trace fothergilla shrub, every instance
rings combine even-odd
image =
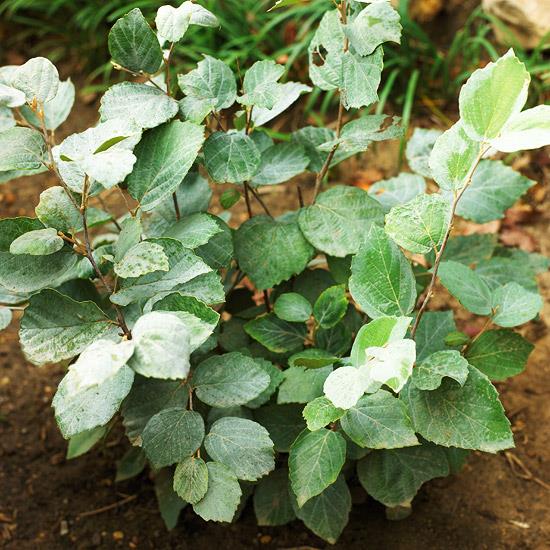
[[[128,451],[119,461],[117,481],[152,468],[163,518],[171,529],[185,505],[206,520],[233,522],[249,497],[260,525],[281,525],[298,518],[318,536],[334,544],[347,523],[352,501],[348,485],[359,482],[370,496],[392,510],[408,506],[423,482],[457,472],[472,450],[494,453],[514,446],[511,428],[493,383],[522,372],[533,346],[513,329],[535,318],[542,307],[535,276],[549,267],[546,257],[498,245],[495,235],[452,236],[456,217],[483,223],[498,219],[534,184],[494,156],[550,144],[550,105],[523,111],[531,77],[512,51],[474,73],[459,93],[460,120],[447,131],[416,129],[406,149],[410,170],[365,190],[326,182],[330,170],[345,159],[363,152],[374,142],[402,137],[399,119],[367,111],[377,101],[386,41],[400,42],[399,15],[387,1],[341,1],[336,9],[331,1],[309,47],[311,85],[341,98],[335,129],[309,126],[293,131],[288,141],[273,140],[269,124],[313,88],[308,84],[284,81],[285,68],[268,59],[243,68],[242,83],[224,63],[207,55],[187,74],[174,74],[170,53],[191,25],[217,27],[217,17],[196,3],[160,7],[153,29],[136,8],[113,24],[108,43],[115,67],[132,75],[102,95],[97,125],[57,143],[55,131],[68,117],[76,93],[70,80],[60,81],[55,65],[43,57],[0,69],[0,182],[50,170],[58,184],[42,192],[34,216],[0,220],[0,316],[2,329],[10,323],[12,309],[23,309],[19,336],[26,358],[35,365],[65,362],[69,367],[53,398],[56,420],[73,457],[88,451],[120,422],[128,438]],[[264,186],[283,184],[307,171],[316,182],[312,202],[274,218],[259,191]],[[484,328],[474,339],[457,330],[452,309],[434,311],[429,300],[439,283],[468,311],[485,319]],[[225,210],[220,216],[208,212],[216,184],[234,184],[217,197]],[[230,209],[239,201],[246,203],[249,219],[236,228]],[[104,194],[120,198],[117,218],[102,206]]]

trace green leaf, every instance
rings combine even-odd
[[[226,223],[219,217],[214,216],[210,214],[209,217],[217,226],[219,231],[212,236],[207,243],[201,245],[195,249],[195,253],[210,267],[215,270],[229,267],[232,261],[234,254],[233,235],[232,231]]]
[[[449,475],[449,467],[444,449],[430,444],[399,449],[374,451],[358,462],[357,471],[360,482],[370,496],[387,506],[391,507],[410,502],[414,497],[423,483],[432,479]]]
[[[407,144],[406,151],[406,156],[410,169],[414,172],[428,178],[432,179],[432,172],[429,165],[429,158],[434,145],[436,141],[442,134],[441,130],[433,129],[415,128],[413,133]]]
[[[193,350],[190,340],[190,334],[187,328],[187,324],[176,315],[172,313],[155,311],[147,313],[139,318],[132,329],[132,340],[135,344],[135,351],[129,364],[135,371],[143,376],[166,379],[185,379],[189,373],[190,365],[190,354]]]
[[[74,388],[72,371],[70,371],[61,381],[52,402],[55,412],[56,420],[63,437],[67,439],[82,432],[107,424],[120,407],[123,400],[129,392],[134,378],[134,373],[128,366],[123,366],[112,376],[100,384],[79,391]]]
[[[383,52],[382,47],[378,47],[370,56],[362,57],[350,51],[344,52],[341,58],[342,68],[342,74],[339,87],[342,94],[344,107],[348,110],[352,108],[359,108],[369,106],[378,101],[378,95],[377,91],[380,84],[383,65]]]
[[[237,352],[232,352],[227,354],[214,356],[207,359],[198,366],[193,375],[193,386],[199,399],[210,406],[221,407],[228,407],[236,405],[243,405],[260,395],[270,384],[270,378],[263,368],[256,364],[255,360]]]
[[[240,267],[250,278],[256,287],[260,290],[271,288],[297,274],[303,271],[313,256],[314,251],[310,244],[306,241],[296,221],[279,221],[263,215],[255,216],[241,225],[234,235],[235,254]]]
[[[537,183],[523,176],[500,161],[485,160],[480,163],[474,174],[471,185],[467,188],[458,204],[456,213],[460,216],[478,223],[484,223],[503,218],[506,210],[514,205],[517,200],[531,187]]]
[[[209,273],[211,269],[192,252],[184,248],[180,242],[173,239],[156,239],[149,241],[160,245],[168,258],[169,268],[167,272],[159,271],[138,277],[125,279],[121,282],[119,290],[111,296],[111,302],[125,306],[135,301],[153,297],[159,297],[159,293],[181,290],[184,283],[188,283],[203,274]]]
[[[520,113],[527,99],[530,75],[525,66],[515,55],[511,48],[504,56],[473,73],[461,90],[459,98],[460,113],[464,129],[469,136],[476,141],[488,141],[498,137],[509,118]]]
[[[15,255],[48,256],[57,252],[64,246],[64,242],[62,238],[58,236],[57,231],[53,228],[47,228],[32,231],[25,233],[13,241],[10,246],[10,253]]]
[[[303,411],[303,415],[306,421],[308,430],[313,431],[323,428],[329,424],[338,420],[345,414],[345,411],[334,406],[327,398],[322,396],[315,399],[307,404]]]
[[[315,369],[308,369],[304,367],[293,366],[283,371],[285,378],[280,386],[277,401],[279,404],[292,403],[307,403],[318,397],[323,396],[323,385],[328,376],[332,371],[332,366],[327,366]]]
[[[543,306],[543,302],[541,296],[537,293],[529,291],[515,282],[511,282],[496,289],[492,294],[492,307],[494,312],[493,321],[496,325],[503,327],[512,327],[520,325],[529,321],[537,316]]]
[[[269,361],[256,357],[255,359],[256,365],[260,366],[270,377],[270,384],[263,392],[251,401],[250,401],[245,405],[249,408],[255,409],[263,405],[268,402],[279,386],[282,382],[284,378],[283,372]]]
[[[184,105],[195,105],[194,110],[198,109],[205,116],[212,110],[217,112],[230,107],[235,101],[237,94],[235,78],[231,69],[222,61],[206,55],[198,64],[197,68],[184,75],[178,75],[178,85],[186,97],[182,101]],[[199,116],[191,118],[195,122],[200,123],[204,117]]]
[[[277,184],[285,182],[298,175],[304,172],[310,161],[303,148],[291,143],[278,143],[261,152],[261,161],[257,172],[251,180],[251,183],[256,186]]]
[[[313,348],[308,348],[294,354],[287,360],[290,367],[298,366],[299,367],[305,367],[311,369],[316,369],[332,365],[339,360],[336,356],[332,355],[324,350]]]
[[[351,495],[345,480],[344,476],[339,476],[335,482],[324,490],[322,493],[312,498],[301,507],[295,510],[297,517],[303,521],[306,526],[314,533],[331,544],[335,544],[348,522],[352,504]]]
[[[163,246],[150,242],[144,241],[135,245],[128,250],[120,261],[115,264],[114,269],[115,273],[120,277],[124,279],[132,277],[139,277],[157,271],[163,271],[167,272],[170,268],[168,258],[164,252]]]
[[[272,60],[264,60],[255,62],[246,72],[243,83],[243,87],[244,95],[238,98],[239,103],[249,107],[252,106],[268,109],[272,109],[277,101],[278,97],[278,87],[281,85],[277,82],[281,77],[285,70],[284,66],[276,63]]]
[[[302,416],[302,406],[293,404],[287,404],[277,405],[271,404],[262,407],[254,411],[254,419],[268,430],[270,438],[273,441],[275,450],[279,452],[289,452],[290,447],[296,438],[305,428],[306,424]]]
[[[362,246],[352,262],[352,273],[349,285],[351,295],[361,308],[372,318],[388,315],[406,315],[413,310],[416,300],[416,289],[414,276],[410,263],[397,246],[393,243],[382,229],[374,224],[370,229]]]
[[[445,337],[450,333],[457,330],[452,311],[438,311],[436,312],[426,312],[419,323],[415,338],[417,345],[417,362],[419,363],[423,361],[431,355],[436,352],[448,349],[445,343]]]
[[[287,109],[298,100],[302,93],[311,92],[312,88],[299,82],[287,82],[278,86],[277,87],[277,99],[272,109],[268,109],[256,107],[253,109],[251,118],[255,127],[262,126],[276,117]]]
[[[147,460],[145,454],[141,448],[137,447],[130,447],[128,450],[117,463],[115,482],[121,482],[132,478],[140,474],[145,468]]]
[[[205,431],[203,419],[199,413],[178,407],[163,410],[153,416],[148,422],[142,434],[143,448],[148,458],[156,469],[169,466],[193,455],[203,442]]]
[[[191,504],[195,504],[201,500],[206,494],[208,487],[208,469],[205,462],[199,457],[190,456],[186,458],[178,464],[174,472],[173,488],[176,493],[185,501]]]
[[[85,431],[70,438],[67,449],[66,458],[68,460],[76,458],[85,454],[97,444],[105,436],[108,431],[108,426],[101,426],[91,430]]]
[[[315,334],[315,342],[316,346],[331,354],[338,356],[342,356],[348,352],[352,343],[352,331],[343,321],[338,323],[333,327],[327,329],[321,328],[318,329]]]
[[[291,446],[289,457],[289,475],[292,489],[297,499],[299,509],[313,497],[320,494],[330,485],[336,481],[344,463],[346,452],[346,443],[342,436],[336,432],[324,428],[313,432],[303,431]]]
[[[429,391],[420,390],[409,384],[403,391],[400,396],[408,406],[415,430],[426,439],[439,445],[478,450],[494,453],[514,446],[512,432],[496,390],[487,377],[470,365],[468,378],[462,387],[452,379],[445,379],[437,390]]]
[[[303,296],[297,293],[292,292],[283,294],[275,301],[274,307],[274,311],[278,318],[290,322],[306,322],[312,314],[312,308],[310,302]]]
[[[241,132],[235,131],[227,132],[216,132],[210,135],[204,146],[204,156],[206,169],[213,180],[218,183],[242,183],[251,179],[256,173],[260,165],[261,154],[250,137]]]
[[[221,224],[218,223],[215,216],[201,212],[197,212],[181,219],[171,226],[166,232],[164,236],[178,240],[183,244],[185,248],[194,249],[205,244],[215,235],[223,231]]]
[[[442,189],[456,191],[461,190],[466,184],[480,151],[480,144],[473,140],[466,134],[462,121],[460,120],[436,140],[429,159],[429,165],[435,181]]]
[[[464,307],[473,313],[480,315],[489,315],[491,312],[491,291],[484,281],[471,269],[465,265],[450,260],[441,262],[438,272],[438,275],[442,283],[449,291]]]
[[[134,217],[130,216],[121,221],[121,230],[118,236],[118,238],[114,246],[114,256],[115,262],[120,262],[124,257],[127,252],[140,242],[142,233],[141,217],[139,216]]]
[[[40,199],[39,204],[35,207],[35,212],[39,220],[47,227],[52,227],[65,233],[74,233],[82,227],[82,218],[80,213],[71,202],[64,189],[60,186],[53,186],[43,191],[40,195]]]
[[[306,238],[316,249],[336,257],[341,257],[357,253],[364,239],[365,234],[373,224],[382,224],[383,211],[379,204],[364,191],[358,188],[352,187],[336,186],[318,196],[314,205],[301,210],[299,218],[300,227]]]
[[[296,518],[293,508],[288,481],[288,470],[285,468],[281,468],[274,471],[259,481],[254,492],[253,501],[254,511],[259,526],[279,526],[284,525]]]
[[[223,192],[220,196],[220,202],[221,206],[225,209],[229,209],[237,203],[241,198],[241,194],[238,189],[232,188]]]
[[[12,318],[12,313],[10,309],[9,308],[4,306],[0,306],[0,331],[1,331],[7,328],[11,322]]]
[[[500,381],[523,372],[528,358],[534,347],[531,343],[526,340],[519,334],[511,330],[500,329],[486,332],[482,334],[466,349],[465,356],[469,363],[491,379],[496,381]]]
[[[131,390],[122,407],[123,424],[128,437],[133,444],[141,444],[141,435],[150,418],[162,410],[173,407],[184,408],[187,404],[189,391],[188,386],[178,381],[173,381],[147,378],[137,375]]]
[[[413,370],[412,378],[412,382],[419,390],[434,390],[440,387],[444,378],[451,378],[463,386],[468,376],[468,361],[462,357],[458,351],[450,350],[445,351],[439,351],[429,356]]]
[[[212,459],[225,465],[240,479],[251,481],[255,481],[273,470],[275,466],[273,444],[266,429],[259,424],[247,419],[232,417],[226,417],[215,421],[204,441],[205,448]]]
[[[505,125],[500,135],[496,138],[490,141],[492,147],[499,151],[506,152],[514,152],[522,150],[537,149],[549,144],[549,138],[548,134],[550,127],[550,110],[547,105],[540,105],[512,116]]]
[[[171,119],[177,114],[179,107],[177,101],[154,86],[132,82],[123,82],[110,87],[102,97],[99,110],[102,121],[113,119],[126,118],[131,119],[140,127],[146,129],[156,127]]]
[[[431,250],[438,249],[442,242],[447,231],[451,218],[451,207],[447,200],[439,194],[420,194],[411,201],[403,205],[393,207],[386,217],[385,231],[396,243],[410,252],[424,254]]]
[[[302,346],[307,334],[307,328],[305,324],[301,323],[291,323],[278,318],[275,314],[270,313],[252,320],[247,323],[244,327],[245,332],[269,350],[275,353],[283,353],[293,351]]]
[[[239,505],[242,492],[238,480],[228,467],[222,464],[215,462],[207,462],[208,476],[208,488],[206,494],[200,501],[193,505],[193,511],[206,521],[212,521],[231,522]]]
[[[184,122],[174,120],[147,133],[136,148],[137,161],[131,175],[127,178],[128,192],[140,203],[142,210],[149,211],[159,205],[176,190],[191,168],[204,141],[204,128],[188,121]]]
[[[46,147],[43,136],[37,131],[32,129],[21,127],[14,127],[0,132],[0,172],[15,171],[30,171],[42,168],[43,164],[46,160]]]
[[[32,296],[22,318],[19,336],[23,351],[27,359],[33,363],[39,365],[56,362],[74,357],[80,353],[90,344],[108,333],[111,327],[108,317],[92,302],[78,302],[51,289],[46,289]]]
[[[171,530],[176,527],[181,511],[188,503],[184,501],[173,491],[173,474],[171,469],[163,469],[156,474],[155,479],[155,491],[158,503],[159,511],[167,529]]]
[[[378,449],[391,449],[419,445],[412,424],[405,405],[389,392],[384,390],[379,390],[371,395],[364,395],[355,406],[346,411],[340,420],[342,428],[352,441],[363,448]]]
[[[515,282],[519,284],[529,291],[538,292],[538,287],[536,277],[536,272],[529,263],[528,261],[496,256],[488,260],[481,260],[476,267],[476,272],[486,283],[493,291],[502,286],[510,282]]]
[[[416,196],[426,192],[426,183],[423,177],[419,175],[402,172],[398,176],[386,180],[382,180],[369,187],[368,193],[382,205],[385,213],[389,212],[392,207],[411,202]]]
[[[342,319],[346,313],[348,304],[345,287],[342,285],[330,287],[323,291],[315,303],[313,309],[313,314],[319,326],[325,328],[330,328],[337,324]]]
[[[43,57],[37,57],[29,60],[25,63],[15,69],[11,80],[12,86],[24,93],[28,104],[35,101],[41,104],[54,99],[57,94],[59,86],[59,75],[57,70],[51,61]]]
[[[137,73],[141,71],[152,74],[157,72],[163,60],[162,51],[157,37],[143,16],[140,8],[134,8],[122,18],[118,19],[109,32],[108,41],[109,52],[116,62],[129,70]]]
[[[399,44],[401,40],[401,27],[399,14],[388,2],[379,2],[371,4],[357,14],[357,16],[348,24],[344,27],[344,31],[349,40],[350,44],[360,55],[364,56],[372,54],[376,48],[385,42],[391,41]]]
[[[479,262],[492,256],[497,244],[497,235],[493,234],[473,234],[466,236],[458,236],[449,239],[442,258],[444,260],[451,260],[462,263],[468,266]],[[428,262],[433,265],[435,258],[435,254],[431,252],[427,256]]]

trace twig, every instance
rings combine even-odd
[[[296,185],[296,186],[298,197],[299,204],[300,208],[303,208],[304,206],[304,199],[303,197],[302,190],[299,184]]]
[[[170,46],[166,61],[165,62],[165,77],[166,91],[167,95],[171,97],[171,91],[170,87],[171,85],[171,81],[170,66],[171,58],[175,44],[173,41]]]
[[[263,293],[264,301],[266,308],[267,313],[270,313],[271,311],[271,306],[269,298],[269,294],[267,290],[264,290]]]
[[[504,454],[512,471],[516,476],[520,478],[528,481],[532,481],[536,483],[545,489],[550,491],[550,485],[544,481],[534,475],[527,467],[522,460],[515,455],[508,451],[505,451]],[[519,472],[517,468],[519,468]]]
[[[173,201],[175,212],[177,222],[178,221],[181,219],[181,216],[178,202],[177,193],[175,190],[172,194]]]
[[[79,519],[96,515],[112,510],[131,502],[137,498],[137,495],[129,495],[129,496],[121,500],[94,510],[88,511],[77,515],[78,520]]]
[[[411,338],[414,339],[419,324],[422,317],[433,294],[433,290],[435,286],[438,270],[453,227],[453,221],[459,201],[471,183],[473,176],[478,165],[488,148],[481,146],[480,151],[469,172],[465,179],[465,183],[463,187],[458,193],[456,192],[452,203],[449,223],[441,245],[437,253],[432,272],[432,276],[424,299],[419,309],[411,331]]]
[[[250,191],[254,197],[259,203],[262,207],[266,214],[272,218],[273,220],[273,216],[270,212],[267,206],[261,197],[259,193],[253,187],[249,186],[248,186]]]
[[[245,198],[246,205],[249,218],[253,218],[253,213],[251,208],[250,197],[250,187],[248,183],[249,182],[244,182]]]

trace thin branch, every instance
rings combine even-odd
[[[249,182],[244,182],[245,198],[246,205],[249,218],[253,218],[253,214],[250,201],[250,187],[248,183]]]
[[[458,193],[456,192],[452,203],[450,220],[441,245],[437,253],[432,271],[432,276],[424,299],[421,304],[419,309],[411,331],[411,338],[414,339],[421,319],[433,294],[433,290],[435,286],[439,267],[445,250],[448,243],[453,226],[453,222],[457,207],[460,200],[472,181],[473,176],[483,156],[487,151],[489,147],[482,147],[467,176],[463,187]]]
[[[177,192],[175,190],[172,194],[172,196],[174,207],[176,219],[178,222],[181,218],[180,210],[178,202]]]
[[[106,506],[79,514],[77,516],[78,519],[92,516],[96,515],[115,509],[132,501],[136,499],[138,495],[131,495],[121,500]]]
[[[270,313],[271,311],[271,307],[268,290],[264,290],[263,293],[264,301],[266,308],[267,313]]]
[[[171,91],[170,87],[171,83],[171,78],[170,69],[171,57],[174,49],[175,43],[172,42],[170,46],[166,61],[165,62],[165,77],[166,91],[167,95],[171,97]]]
[[[304,200],[301,187],[298,183],[296,187],[297,191],[299,204],[300,208],[303,208],[305,203],[304,204]]]
[[[247,184],[250,191],[254,197],[262,207],[266,214],[272,218],[273,220],[273,216],[269,210],[266,204],[261,197],[258,191],[257,191],[252,187]]]

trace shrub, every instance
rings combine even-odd
[[[68,117],[75,93],[70,81],[60,82],[56,68],[44,57],[1,70],[0,177],[5,180],[50,170],[59,182],[42,193],[34,216],[0,220],[0,316],[5,327],[15,306],[25,304],[19,336],[26,357],[36,365],[66,361],[70,364],[53,400],[56,418],[72,458],[86,452],[121,420],[132,446],[118,464],[118,481],[139,474],[148,462],[154,473],[161,513],[170,528],[187,503],[205,520],[232,522],[251,493],[260,525],[281,525],[297,518],[326,541],[335,542],[348,521],[351,499],[348,484],[356,476],[369,495],[391,509],[408,506],[423,482],[458,471],[471,449],[493,453],[513,446],[513,435],[493,383],[522,372],[532,347],[514,328],[536,317],[542,305],[534,275],[549,266],[546,257],[497,245],[495,235],[451,236],[455,216],[482,223],[497,219],[534,183],[491,156],[550,144],[548,105],[523,111],[530,77],[513,52],[475,72],[460,92],[460,120],[446,132],[417,129],[406,148],[411,172],[377,183],[368,191],[339,185],[323,188],[329,170],[344,159],[366,150],[373,142],[400,137],[399,121],[380,115],[345,116],[375,103],[383,64],[383,43],[401,39],[399,17],[387,2],[345,2],[325,14],[309,47],[311,82],[322,91],[339,93],[340,107],[335,130],[308,126],[293,133],[289,142],[274,143],[265,126],[312,88],[298,82],[280,82],[284,69],[271,60],[256,62],[246,71],[241,87],[226,64],[207,56],[188,74],[172,77],[169,54],[190,25],[217,26],[216,16],[194,3],[159,8],[154,32],[137,8],[115,22],[108,40],[114,65],[142,80],[113,85],[101,98],[99,124],[56,145],[54,130]],[[306,171],[316,174],[313,202],[274,219],[258,190],[263,186],[283,183]],[[457,330],[452,310],[432,311],[428,308],[437,280],[470,312],[486,319],[483,329],[474,339]],[[90,204],[116,188],[126,213],[118,218]],[[227,225],[231,208],[244,196],[250,218],[234,230]],[[226,211],[220,217],[207,212],[213,194],[209,184],[232,183],[219,198]],[[426,179],[434,180],[440,189],[428,194]],[[252,215],[256,201],[266,214]],[[258,292],[240,283],[245,276]]]

